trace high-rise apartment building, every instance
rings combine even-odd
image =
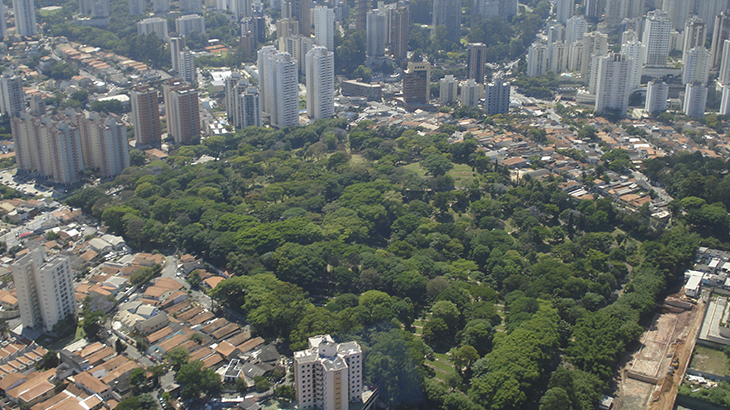
[[[325,47],[330,51],[334,51],[334,39],[335,21],[333,9],[326,6],[315,6],[314,11],[315,41],[317,45]]]
[[[297,62],[289,53],[277,51],[273,46],[264,46],[258,53],[258,62],[259,82],[261,97],[262,114],[268,117],[270,124],[274,127],[280,128],[299,125],[298,78],[298,71]]]
[[[669,94],[669,87],[666,82],[649,81],[647,85],[647,92],[645,104],[645,110],[652,114],[665,112],[667,108],[668,92]]]
[[[683,50],[682,57],[683,61],[686,61],[686,55],[690,49],[697,47],[703,47],[705,46],[707,34],[705,21],[696,16],[692,16],[686,21],[683,33]]]
[[[170,83],[163,83],[163,91],[166,98],[165,100],[168,136],[173,138],[176,144],[187,144],[198,143],[200,136],[200,121],[198,91],[188,84]]]
[[[720,67],[723,50],[724,41],[730,38],[730,10],[723,10],[715,17],[715,21],[711,46],[711,71],[717,71]]]
[[[723,46],[723,51],[721,60],[720,69],[718,75],[718,81],[724,86],[730,84],[730,40],[725,40]]]
[[[672,25],[668,17],[666,12],[655,10],[648,13],[646,19],[642,42],[646,47],[646,54],[645,65],[655,67],[664,67],[667,63],[670,50]]]
[[[131,15],[141,15],[144,13],[145,5],[145,0],[128,0],[128,13]]]
[[[527,61],[527,77],[533,77],[541,75],[548,71],[548,48],[546,44],[542,42],[535,42],[528,48]]]
[[[110,14],[110,5],[109,0],[79,0],[79,13],[84,16],[90,16],[93,18],[108,18]]]
[[[20,77],[9,74],[3,74],[0,78],[0,113],[10,116],[13,116],[25,110],[25,95],[23,89],[23,82]]]
[[[178,37],[171,37],[169,41],[169,45],[171,57],[171,65],[172,69],[175,73],[179,73],[180,69],[180,53],[185,50],[185,38],[180,36]]]
[[[722,91],[721,104],[719,112],[720,115],[730,115],[730,86],[724,85]]]
[[[297,20],[300,24],[299,31],[301,35],[308,37],[311,35],[311,0],[291,0],[291,9],[292,17]]]
[[[302,76],[306,76],[306,55],[315,45],[311,37],[304,37],[300,35],[295,35],[284,39],[280,44],[279,51],[288,53],[295,61],[298,71]]]
[[[682,80],[684,84],[686,84],[694,82],[707,83],[710,69],[710,54],[704,46],[699,46],[691,49],[687,54],[684,64],[682,74]]]
[[[625,36],[625,41],[621,46],[621,54],[625,55],[631,62],[630,76],[628,81],[632,91],[637,89],[640,85],[643,72],[643,68],[645,64],[646,48],[636,37],[634,32],[630,30],[631,35]]]
[[[707,25],[707,33],[713,33],[715,22],[715,17],[728,7],[728,0],[696,0],[695,5],[695,12]]]
[[[403,0],[398,2],[398,6],[391,10],[390,25],[390,37],[391,49],[394,59],[397,63],[403,61],[407,58],[408,44],[411,23],[410,8],[410,0]]]
[[[387,23],[386,14],[380,10],[376,9],[368,12],[367,15],[367,28],[366,32],[367,40],[367,55],[373,57],[383,57],[385,54],[385,49],[387,37]]]
[[[602,113],[608,110],[613,110],[617,112],[619,116],[625,116],[628,106],[629,97],[631,92],[629,81],[631,69],[631,61],[623,55],[618,53],[611,53],[605,56],[601,56],[597,58],[597,76],[596,95],[595,112]]]
[[[478,104],[483,94],[483,84],[478,83],[473,79],[468,79],[460,84],[460,91],[459,100],[463,106],[470,107],[477,107]]]
[[[461,33],[461,22],[462,0],[434,0],[433,7],[432,30],[436,30],[437,26],[442,25],[446,27],[446,40],[452,42],[459,42]]]
[[[366,17],[371,8],[371,0],[356,0],[356,10],[355,29],[358,31],[366,31],[367,17]]]
[[[177,18],[175,22],[176,30],[179,34],[183,36],[187,35],[192,32],[205,33],[205,25],[203,16],[195,14],[189,14]]]
[[[334,53],[330,51],[325,47],[318,46],[311,49],[306,55],[306,82],[307,114],[312,119],[328,118],[334,116]]]
[[[582,39],[585,33],[587,33],[589,27],[588,23],[583,16],[577,15],[579,16],[574,16],[569,19],[566,24],[565,42],[569,45],[573,44],[574,42]]]
[[[6,16],[5,7],[3,2],[0,2],[0,39],[5,39],[6,37],[6,29],[7,31],[6,22]]]
[[[663,0],[662,5],[662,10],[667,13],[670,20],[671,20],[673,29],[681,31],[685,25],[687,20],[690,16],[694,9],[694,1],[688,0]]]
[[[192,14],[202,14],[202,0],[180,0],[179,4],[180,6],[180,10],[183,15]]]
[[[69,316],[77,317],[77,308],[73,283],[73,274],[70,263],[70,259],[67,255],[46,256],[44,247],[40,246],[14,263],[12,269],[22,323],[25,328],[41,328],[46,331],[51,332],[54,325]]]
[[[186,51],[181,51],[178,55],[178,74],[180,78],[189,83],[196,83],[196,74],[194,60],[194,56],[192,52],[188,50],[184,50]]]
[[[482,84],[485,80],[486,68],[486,45],[482,43],[468,43],[467,48],[467,79],[473,79],[478,83]]]
[[[499,74],[493,75],[493,81],[486,85],[485,90],[485,104],[484,108],[488,116],[507,113],[509,111],[511,87],[510,83],[504,81],[503,77]]]
[[[608,35],[596,31],[585,33],[581,40],[577,41],[570,46],[568,68],[572,71],[580,71],[583,78],[590,78],[592,67],[592,61],[594,56],[606,55],[608,52]]]
[[[458,93],[458,82],[453,75],[446,75],[444,78],[440,79],[439,94],[439,101],[444,104],[448,104],[457,101]]]
[[[262,126],[260,99],[258,88],[253,86],[238,73],[232,73],[232,75],[226,79],[226,103],[227,117],[230,123],[237,129],[242,129],[251,126]]]
[[[641,16],[644,12],[644,0],[605,0],[605,23],[610,27],[616,27],[622,23],[624,19],[629,19]],[[598,16],[600,16],[600,9],[598,12]]]
[[[683,106],[683,110],[687,116],[695,118],[703,117],[705,111],[708,93],[708,88],[700,81],[686,84]]]
[[[155,34],[159,38],[166,41],[168,38],[168,25],[167,20],[159,17],[151,17],[137,22],[137,28],[138,34]]]
[[[411,104],[428,104],[430,97],[430,76],[431,66],[429,62],[409,62],[406,71],[403,75],[403,97],[406,103]]]
[[[230,5],[230,10],[233,14],[236,21],[240,21],[244,17],[252,17],[253,13],[252,7],[253,3],[252,0],[231,0]]]
[[[35,12],[34,0],[13,0],[13,7],[15,19],[16,34],[18,35],[27,37],[36,35],[38,33],[37,28]]]
[[[134,133],[137,146],[159,146],[161,139],[161,128],[159,114],[159,97],[156,89],[148,85],[141,85],[134,88],[130,91],[130,96],[132,112],[132,122],[134,126]]]
[[[575,2],[574,0],[556,0],[556,20],[563,24],[567,24],[568,19],[572,17],[574,12]]]
[[[294,353],[294,367],[297,398],[297,403],[300,408],[319,408],[323,410],[348,410],[350,402],[360,401],[363,388],[362,372],[363,366],[363,356],[360,346],[355,342],[350,342],[338,344],[328,335],[309,337],[309,349]]]
[[[152,0],[153,8],[153,10],[155,14],[162,13],[167,13],[169,10],[169,0]]]
[[[95,112],[84,112],[79,118],[79,124],[83,158],[85,167],[98,170],[103,177],[114,177],[120,175],[124,169],[128,167],[130,163],[126,131],[126,127],[116,115],[112,114],[105,115]]]

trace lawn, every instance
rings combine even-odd
[[[706,372],[721,376],[730,375],[730,361],[725,353],[721,351],[708,348],[707,347],[698,345],[695,349],[690,365],[690,368],[697,370]]]
[[[455,182],[455,186],[460,187],[466,187],[470,182],[478,176],[472,169],[472,167],[466,164],[455,164],[454,168],[447,173],[453,178]]]
[[[431,361],[426,359],[426,363],[441,371],[436,370],[436,376],[441,379],[444,380],[447,375],[457,374],[455,368],[449,364],[437,360]]]
[[[424,177],[426,176],[426,170],[420,166],[420,162],[416,162],[403,166],[403,168],[416,172],[419,176]]]

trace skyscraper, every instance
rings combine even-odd
[[[81,137],[82,151],[85,167],[99,170],[103,177],[114,177],[120,175],[124,169],[130,164],[126,131],[126,127],[115,114],[104,115],[96,112],[86,112],[79,116],[79,127],[81,131]]]
[[[683,33],[683,50],[682,57],[683,61],[686,61],[686,55],[690,49],[698,46],[703,47],[705,46],[707,34],[705,21],[696,16],[692,16],[686,21]]]
[[[705,112],[706,102],[707,101],[708,89],[703,83],[698,81],[696,82],[686,84],[684,97],[683,110],[688,117],[698,118],[703,116]]]
[[[159,38],[163,40],[168,40],[168,25],[167,20],[157,17],[151,17],[137,22],[137,28],[138,34],[155,34]]]
[[[226,108],[228,121],[237,129],[242,129],[251,126],[261,126],[261,117],[260,96],[257,88],[252,85],[238,73],[234,73],[226,79]]]
[[[630,87],[628,83],[631,65],[629,60],[623,55],[616,53],[611,53],[607,55],[598,57],[597,72],[596,98],[595,109],[596,113],[602,113],[608,110],[615,110],[619,116],[625,116],[628,107],[628,103],[630,92]]]
[[[0,113],[5,114],[9,116],[13,116],[25,110],[25,97],[23,89],[23,83],[21,78],[10,74],[5,74],[0,77]]]
[[[198,91],[188,84],[172,83],[168,82],[163,84],[163,88],[165,97],[168,137],[173,137],[175,144],[189,144],[198,142],[200,137],[200,121]]]
[[[682,80],[684,84],[686,84],[694,82],[707,83],[709,75],[710,54],[704,46],[699,46],[691,49],[687,54],[684,64],[682,74]]]
[[[687,0],[663,0],[662,5],[662,10],[666,12],[670,20],[671,20],[673,29],[681,31],[694,8],[693,1]]]
[[[723,86],[730,84],[730,40],[725,40],[723,47],[723,52],[719,71],[718,80]]]
[[[334,51],[334,33],[335,27],[334,20],[334,10],[326,6],[316,6],[314,10],[315,41],[317,45],[325,47],[330,51]]]
[[[312,119],[328,118],[334,116],[334,53],[326,49],[328,48],[319,46],[311,49],[306,55],[306,82],[307,114]]]
[[[37,35],[37,27],[35,13],[34,0],[13,0],[13,5],[15,20],[16,34],[27,37]]]
[[[486,68],[486,45],[482,43],[468,43],[467,48],[467,79],[473,79],[478,83],[483,84],[485,80]]]
[[[468,79],[460,84],[460,94],[459,99],[462,105],[468,107],[477,107],[479,102],[482,97],[483,91],[483,84],[478,83],[473,79]]]
[[[192,52],[188,50],[184,50],[179,53],[178,64],[178,76],[188,83],[196,83],[196,74],[194,60],[194,56]]]
[[[667,103],[669,88],[666,82],[649,81],[647,85],[647,92],[645,104],[645,110],[652,114],[665,112],[667,108]]]
[[[672,24],[668,17],[666,12],[654,10],[647,14],[642,43],[646,46],[646,58],[645,65],[650,66],[660,67],[666,66],[670,49]]]
[[[356,12],[355,29],[358,31],[366,31],[366,24],[367,20],[366,19],[367,14],[370,10],[371,4],[371,0],[356,0]]]
[[[176,30],[180,35],[184,36],[190,33],[195,31],[201,33],[205,33],[205,26],[204,19],[201,15],[193,14],[189,14],[177,18],[175,22]]]
[[[715,17],[715,21],[711,46],[711,71],[715,71],[719,69],[721,62],[721,57],[722,57],[724,41],[730,38],[730,10],[723,10]]]
[[[646,54],[646,47],[637,39],[635,34],[633,31],[629,31],[630,35],[625,36],[625,40],[621,46],[621,54],[625,55],[627,59],[631,62],[629,81],[631,91],[636,90],[640,84],[643,71],[644,61]]]
[[[69,316],[77,317],[77,308],[73,283],[73,274],[70,264],[70,259],[67,255],[45,256],[45,247],[39,246],[13,264],[12,272],[17,293],[18,303],[23,326],[27,328],[36,328],[40,327],[44,330],[50,332],[55,324]]]
[[[134,126],[135,139],[138,146],[159,146],[161,139],[161,128],[159,116],[159,97],[156,89],[150,86],[141,85],[132,89],[130,96],[132,112],[132,122]]]
[[[6,16],[4,3],[0,1],[0,39],[4,39],[6,36]]]
[[[394,59],[397,63],[407,59],[408,42],[410,31],[411,22],[410,21],[410,0],[404,0],[399,2],[397,7],[393,9],[391,13],[390,26],[391,49]]]
[[[721,102],[721,104],[719,112],[720,115],[730,115],[730,86],[723,86]]]
[[[499,74],[494,74],[492,82],[486,85],[485,90],[485,110],[487,115],[495,115],[509,112],[511,86],[510,83],[504,81],[503,77]]]
[[[436,30],[439,25],[444,25],[446,28],[446,40],[450,42],[457,42],[460,40],[461,30],[461,22],[462,0],[434,0],[433,7],[432,30]]]
[[[574,16],[567,20],[566,27],[566,31],[565,38],[566,44],[570,45],[574,43],[574,42],[583,38],[584,34],[588,32],[588,24],[583,16]]]
[[[406,103],[411,104],[428,104],[430,97],[430,76],[431,66],[429,62],[409,62],[406,71],[403,75],[403,97]]]
[[[292,17],[297,20],[300,24],[300,34],[304,36],[309,37],[311,33],[311,20],[310,16],[311,10],[311,4],[310,0],[292,0],[291,3],[292,13]]]
[[[385,54],[385,49],[387,33],[387,22],[385,13],[377,9],[367,12],[367,55],[373,57],[383,57]]]
[[[298,125],[299,121],[298,114],[299,110],[298,103],[298,75],[297,62],[289,53],[277,51],[273,46],[264,46],[258,53],[258,67],[262,114],[268,116],[271,126],[279,128]]]
[[[707,33],[713,33],[715,22],[715,17],[722,11],[728,7],[728,0],[697,0],[695,4],[695,10],[697,14],[707,25]]]
[[[454,77],[454,75],[446,75],[444,78],[440,79],[439,94],[439,101],[444,104],[453,103],[451,102],[457,101],[458,89],[458,81]]]
[[[556,17],[557,21],[563,24],[566,24],[568,19],[570,19],[573,15],[574,10],[575,2],[574,0],[557,0],[556,5]]]
[[[171,63],[172,69],[175,73],[179,73],[180,69],[180,52],[185,50],[185,37],[171,37],[169,41],[169,45],[171,56]]]
[[[548,48],[546,44],[542,42],[535,42],[528,48],[527,61],[527,77],[534,77],[544,74],[547,70],[548,66]]]
[[[145,0],[128,0],[128,11],[130,15],[141,15],[144,13],[145,5]]]

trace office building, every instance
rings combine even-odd
[[[22,323],[25,328],[37,328],[49,332],[53,330],[53,326],[67,317],[76,317],[78,309],[76,303],[73,282],[74,275],[71,269],[70,258],[65,255],[46,256],[44,246],[39,246],[13,264],[12,269]]]
[[[730,10],[723,10],[714,19],[715,23],[712,37],[711,50],[711,71],[716,71],[720,68],[724,42],[725,40],[730,39]]]
[[[684,84],[695,82],[707,83],[709,75],[710,65],[710,54],[704,46],[697,46],[688,51],[684,64],[682,74],[682,80]]]
[[[567,24],[568,19],[570,19],[573,15],[575,4],[575,0],[556,0],[556,20],[563,24]]]
[[[486,45],[482,43],[468,43],[467,48],[467,78],[476,80],[479,83],[484,83],[486,71]]]
[[[179,4],[180,6],[180,10],[183,15],[192,14],[202,14],[202,0],[180,0]]]
[[[145,0],[128,0],[128,13],[131,15],[140,15],[144,14],[145,8]]]
[[[258,53],[258,61],[259,83],[261,99],[261,107],[263,116],[268,117],[271,126],[281,128],[299,125],[298,76],[297,62],[289,53],[277,51],[273,46],[264,46]]]
[[[165,100],[168,137],[173,137],[175,144],[190,144],[199,142],[200,136],[200,120],[198,91],[188,84],[179,84],[173,80],[172,84],[169,82],[163,84],[163,90],[166,98]]]
[[[159,97],[156,89],[150,86],[141,85],[134,88],[130,91],[130,96],[132,112],[132,120],[137,147],[146,146],[159,146],[161,139],[161,128],[159,114]]]
[[[501,75],[497,74],[493,76],[493,81],[485,86],[485,105],[484,107],[486,114],[490,116],[500,114],[509,113],[511,84],[504,81]]]
[[[459,100],[463,106],[470,107],[477,107],[480,100],[481,100],[483,93],[483,84],[478,83],[473,79],[468,79],[460,84],[460,91]]]
[[[596,96],[595,111],[600,114],[610,110],[614,111],[620,116],[625,116],[631,91],[629,80],[631,73],[631,61],[622,54],[612,53],[605,56],[597,57],[597,73]]]
[[[334,38],[335,22],[333,9],[326,6],[316,6],[314,9],[315,43],[320,46],[325,47],[330,51],[334,51]]]
[[[310,0],[291,0],[291,17],[298,21],[300,23],[299,32],[302,36],[309,37],[311,34],[311,7]]]
[[[730,115],[730,86],[723,86],[722,93],[721,104],[719,112],[720,115]]]
[[[404,61],[407,57],[409,35],[410,35],[411,18],[410,13],[410,0],[405,0],[398,2],[398,6],[391,11],[390,26],[391,51],[394,59],[397,62]]]
[[[636,90],[640,86],[643,69],[645,63],[644,59],[646,56],[646,47],[640,42],[638,40],[635,35],[625,37],[626,41],[621,46],[621,54],[625,55],[631,62],[631,67],[630,72],[629,83],[631,91]],[[633,30],[627,33],[634,33]]]
[[[371,6],[371,0],[356,0],[356,10],[355,29],[358,31],[366,31],[367,23],[367,14],[370,10]]]
[[[722,55],[719,73],[718,74],[718,80],[723,86],[729,84],[730,84],[730,40],[725,40],[723,46],[722,50]]]
[[[646,47],[646,57],[645,62],[646,66],[658,67],[662,67],[666,66],[670,50],[672,25],[666,13],[661,11],[654,10],[648,13],[647,15],[642,42]]]
[[[528,48],[527,61],[527,77],[533,77],[541,75],[548,71],[548,48],[546,44],[542,42],[535,42]]]
[[[312,119],[328,118],[334,116],[334,53],[330,51],[325,47],[318,46],[311,49],[306,55],[306,83],[307,115]]]
[[[367,38],[367,55],[371,57],[383,57],[385,54],[385,50],[387,35],[387,21],[385,13],[377,9],[368,12],[366,17],[367,21],[367,28],[366,32]]]
[[[686,61],[686,55],[690,49],[697,47],[705,47],[707,35],[706,26],[705,22],[697,16],[692,16],[686,21],[683,33],[683,49],[682,57],[683,61]]]
[[[252,85],[238,73],[232,73],[232,75],[226,79],[226,108],[228,121],[237,129],[242,129],[251,126],[262,126],[260,99],[258,88]]]
[[[105,115],[95,112],[84,112],[79,118],[79,124],[83,158],[85,167],[98,170],[103,177],[117,177],[130,163],[126,127],[116,115],[112,114]]]
[[[336,344],[328,334],[309,338],[309,349],[294,353],[294,368],[298,408],[318,408],[324,410],[349,410],[349,402],[357,402],[361,400],[363,385],[362,373],[363,367],[363,356],[360,346],[355,342]]]
[[[205,33],[205,26],[204,19],[201,15],[193,14],[189,14],[177,18],[175,22],[176,30],[179,34],[183,36],[187,35],[192,32]]]
[[[574,16],[567,20],[566,24],[565,41],[568,45],[575,43],[574,42],[582,39],[585,33],[587,33],[589,27],[588,23],[583,16]]]
[[[15,22],[15,30],[17,35],[27,37],[33,36],[38,33],[37,28],[35,12],[34,0],[13,0],[13,7]]]
[[[667,104],[669,89],[669,87],[666,82],[649,81],[647,85],[647,91],[645,105],[645,110],[649,113],[653,114],[658,113],[665,112],[667,108]]]
[[[155,14],[162,13],[167,13],[169,10],[169,0],[152,0],[153,8],[153,10]]]
[[[191,83],[196,83],[196,73],[194,59],[194,55],[190,50],[185,50],[178,53],[178,76],[186,82]]]
[[[430,76],[431,66],[429,62],[409,62],[406,70],[403,75],[403,97],[405,102],[409,104],[424,105],[429,103],[430,97]]]
[[[179,74],[180,66],[180,52],[185,50],[185,37],[171,37],[169,41],[169,46],[171,57],[171,63],[172,71]]]
[[[13,116],[25,110],[25,95],[23,89],[23,82],[20,77],[9,74],[3,74],[0,78],[0,113],[4,114],[8,116]]]
[[[6,33],[7,29],[6,24],[6,15],[4,3],[0,1],[0,39],[5,39],[7,35]]]
[[[442,25],[446,27],[446,40],[450,42],[459,42],[461,34],[461,22],[462,0],[434,0],[433,3],[432,30],[435,30],[437,26]]]
[[[167,20],[159,17],[151,17],[137,22],[137,28],[138,34],[155,34],[159,38],[166,41],[168,38],[168,25]]]
[[[686,83],[684,97],[683,110],[687,116],[695,118],[704,116],[708,93],[708,88],[701,82]]]
[[[457,101],[458,93],[458,82],[453,75],[447,75],[440,80],[439,92],[439,101],[443,104],[448,104]]]

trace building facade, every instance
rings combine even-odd
[[[670,51],[672,24],[666,12],[655,10],[648,13],[646,19],[642,42],[646,47],[646,54],[645,65],[655,67],[663,67],[667,65],[668,57]]]
[[[173,138],[176,144],[190,144],[199,142],[200,136],[200,119],[198,93],[197,89],[192,87],[188,84],[182,84],[173,80],[167,83],[163,84],[163,91],[165,100],[168,136]]]
[[[507,113],[509,111],[511,87],[510,83],[504,81],[500,75],[495,75],[492,82],[486,85],[485,90],[485,110],[487,115],[494,115]]]
[[[597,73],[596,96],[595,111],[602,114],[608,110],[613,110],[617,112],[619,116],[625,116],[628,106],[629,96],[631,92],[630,87],[629,80],[631,73],[631,61],[622,54],[614,53],[608,54],[610,55],[598,57],[597,64]]]
[[[34,0],[12,0],[15,19],[16,34],[21,36],[28,37],[36,35],[38,33],[37,28],[35,11]]]
[[[486,45],[482,43],[469,43],[467,46],[467,79],[473,79],[478,83],[483,84],[485,80],[486,70]]]
[[[446,26],[446,40],[450,42],[458,42],[461,34],[461,22],[462,0],[434,0],[433,4],[432,27],[433,32],[435,32],[436,28],[441,25]]]
[[[137,30],[138,34],[155,34],[159,38],[167,42],[168,36],[168,25],[167,20],[157,17],[151,17],[137,22]]]
[[[473,79],[469,79],[461,83],[460,87],[460,91],[459,100],[463,106],[472,107],[477,107],[480,100],[481,100],[483,93],[483,84],[479,84]]]
[[[683,110],[687,116],[695,118],[703,117],[705,111],[708,93],[708,88],[700,81],[686,84],[683,106]]]
[[[430,99],[430,77],[431,65],[427,62],[409,62],[407,69],[403,76],[403,97],[405,102],[409,104],[428,104]]]
[[[368,12],[366,17],[367,23],[366,37],[367,43],[367,55],[373,57],[383,57],[385,54],[385,50],[387,38],[387,21],[386,14],[380,10],[376,9]]]
[[[658,113],[665,112],[667,108],[667,103],[669,91],[669,87],[666,82],[649,81],[647,85],[647,92],[645,104],[645,110],[649,113],[653,114]]]
[[[444,104],[448,104],[457,101],[458,95],[458,82],[453,75],[447,75],[440,80],[439,92],[439,101]]]
[[[698,81],[706,84],[708,80],[710,68],[710,52],[703,46],[698,46],[689,50],[684,61],[682,76],[683,85],[693,82]]]
[[[21,78],[13,75],[2,75],[0,78],[0,113],[4,114],[8,116],[13,116],[25,110],[25,95],[23,89],[23,82]]]
[[[714,17],[714,24],[711,47],[711,71],[715,71],[719,69],[721,62],[722,52],[723,54],[724,41],[730,39],[730,10],[724,10]]]
[[[189,14],[177,18],[175,22],[176,30],[179,34],[183,36],[187,35],[192,32],[205,33],[205,25],[203,16],[196,14]]]
[[[226,79],[226,105],[228,120],[237,130],[251,126],[262,126],[261,117],[260,95],[257,87],[251,85],[248,81],[244,79],[237,73],[234,73]]]
[[[307,115],[312,119],[328,118],[334,116],[334,53],[330,51],[325,47],[318,46],[311,49],[306,55],[306,63]]]
[[[138,147],[145,146],[159,146],[161,141],[161,128],[159,114],[159,98],[157,90],[150,86],[141,85],[132,89],[130,93],[131,106],[132,110],[132,122],[134,126],[134,131],[136,143]]]
[[[298,72],[297,62],[289,53],[277,51],[273,46],[264,46],[258,53],[258,62],[259,82],[261,97],[262,114],[268,118],[271,125],[278,128],[299,125]]]
[[[103,177],[114,177],[120,175],[124,169],[130,165],[126,126],[115,114],[104,115],[96,112],[84,112],[79,118],[79,123],[81,142],[81,149],[85,167],[98,170]]]
[[[320,46],[325,47],[330,51],[334,52],[334,37],[335,23],[334,10],[326,6],[315,6],[314,11],[315,43]]]

